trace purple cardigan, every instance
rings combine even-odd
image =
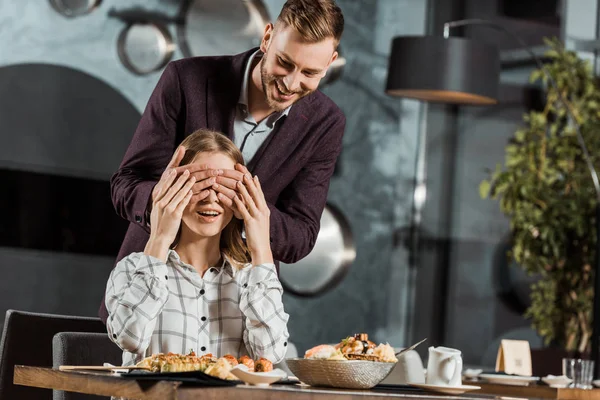
[[[118,214],[131,222],[118,255],[117,261],[134,252],[142,252],[149,237],[145,212],[150,200],[151,192],[180,142],[197,129],[204,128],[223,132],[232,140],[235,112],[241,89],[244,69],[249,58],[257,49],[233,56],[187,58],[172,62],[167,66],[151,96],[119,169],[111,179],[112,200]],[[262,145],[248,166],[251,173],[259,176],[265,196],[271,210],[271,245],[275,260],[292,263],[306,256],[313,249],[319,230],[320,218],[325,206],[330,179],[340,152],[345,125],[345,116],[332,100],[318,90],[294,104],[282,123]],[[106,320],[107,314],[103,300],[100,310],[101,319]]]

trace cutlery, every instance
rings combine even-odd
[[[406,352],[407,352],[414,349],[419,345],[423,343],[423,342],[427,340],[427,338],[424,339],[409,347],[404,349],[399,352],[395,353],[396,356],[399,356]]]

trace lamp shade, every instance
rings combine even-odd
[[[479,105],[488,105],[497,103],[500,68],[499,52],[495,46],[467,39],[455,37],[448,38],[433,36],[400,36],[393,39],[387,78],[386,91],[388,95],[434,102]]]

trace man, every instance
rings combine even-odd
[[[337,55],[336,49],[342,34],[344,25],[343,15],[334,0],[287,0],[274,24],[267,25],[259,48],[234,56],[188,58],[172,62],[166,67],[150,99],[120,167],[111,180],[112,197],[117,213],[131,222],[118,256],[118,260],[133,252],[142,251],[148,239],[149,210],[158,178],[164,179],[173,168],[180,174],[186,169],[196,176],[193,201],[203,200],[213,189],[225,206],[230,206],[236,193],[236,184],[247,174],[258,175],[270,210],[271,246],[275,260],[290,263],[296,262],[307,255],[315,244],[331,178],[341,146],[346,119],[340,109],[326,96],[317,90],[318,84]],[[215,170],[207,166],[195,167],[177,167],[185,151],[177,145],[188,135],[202,127],[222,132],[229,136],[242,151],[248,169],[238,165],[235,170]],[[106,320],[106,309],[103,301],[99,315]]]

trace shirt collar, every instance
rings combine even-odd
[[[232,265],[225,254],[221,254],[222,263],[218,266],[211,267],[213,268],[220,272],[221,270],[232,278],[235,276],[236,269]],[[192,269],[196,271],[192,266],[183,262],[178,254],[174,249],[170,249],[167,258],[176,264],[185,267]],[[210,272],[210,267],[207,272]],[[207,277],[206,272],[204,276]]]
[[[262,58],[263,54],[260,49],[259,49],[250,56],[245,68],[244,71],[241,90],[238,102],[238,106],[243,106],[247,111],[248,105],[248,93],[249,81],[253,63],[257,57]],[[273,113],[267,117],[266,121],[270,128],[272,128],[276,122],[284,116],[288,115],[292,105],[291,105],[282,111]]]

